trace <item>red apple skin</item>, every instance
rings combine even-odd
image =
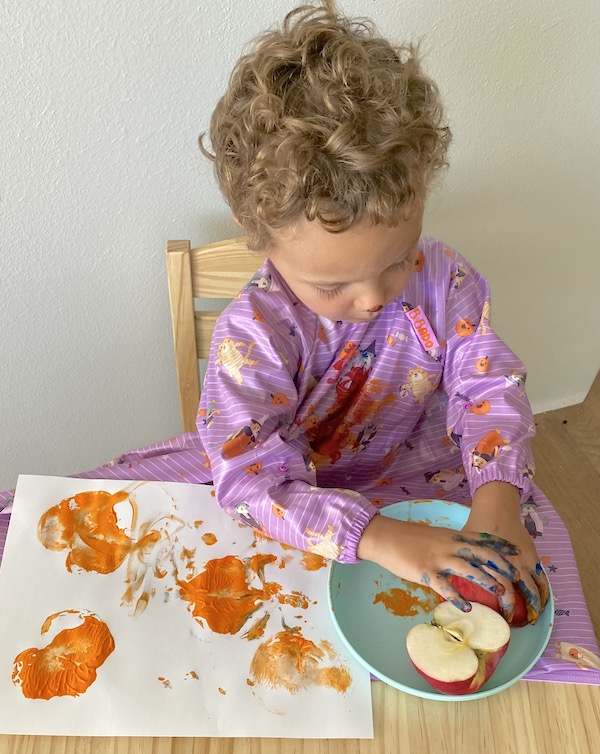
[[[495,671],[498,664],[506,652],[508,647],[509,641],[504,646],[494,652],[483,653],[479,655],[479,667],[477,672],[471,678],[455,682],[445,682],[432,678],[419,669],[411,659],[411,661],[417,672],[436,690],[448,695],[455,695],[457,696],[471,694],[477,692],[491,677]]]
[[[483,604],[491,608],[501,614],[501,610],[498,598],[496,596],[477,584],[462,577],[454,575],[449,575],[448,580],[459,592],[465,599]],[[515,585],[515,609],[512,617],[509,623],[512,627],[522,627],[528,624],[527,613],[527,607],[524,599]]]

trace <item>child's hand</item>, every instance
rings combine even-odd
[[[507,580],[503,574],[497,574],[497,579],[505,588],[505,595],[499,596],[500,604],[505,618],[510,619],[515,608],[514,583],[526,601],[528,622],[534,624],[546,605],[549,595],[549,583],[540,563],[533,540],[520,520],[518,491],[510,485],[502,483],[490,483],[479,488],[475,494],[470,515],[465,525],[465,529],[492,532],[496,536],[502,537],[518,547],[518,554],[510,559],[518,572],[518,578]]]
[[[470,610],[470,604],[447,579],[452,574],[470,580],[498,596],[505,618],[509,619],[515,607],[514,586],[516,582],[527,604],[528,622],[535,623],[549,596],[548,580],[539,562],[534,543],[519,518],[519,491],[511,485],[501,482],[493,482],[482,486],[475,493],[470,515],[462,531],[398,521],[377,515],[365,529],[357,550],[358,557],[376,562],[400,577],[429,587],[464,611]]]
[[[451,575],[456,575],[473,581],[487,590],[499,596],[505,592],[505,587],[501,580],[509,584],[519,579],[519,573],[513,562],[519,551],[517,546],[498,536],[465,529],[458,531],[450,529],[394,520],[383,516],[376,516],[366,528],[360,541],[357,552],[359,558],[374,561],[400,577],[429,587],[464,611],[470,610],[470,604],[447,579]]]

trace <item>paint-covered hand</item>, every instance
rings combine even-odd
[[[519,514],[519,499],[511,487],[502,483],[490,483],[479,488],[474,497],[472,508],[463,532],[475,530],[490,532],[512,543],[519,549],[510,559],[517,572],[509,578],[504,574],[495,572],[496,579],[504,588],[504,594],[498,596],[504,617],[511,622],[515,607],[515,587],[521,595],[526,603],[528,623],[535,623],[547,603],[550,589],[547,577],[540,562],[534,542],[521,521]]]
[[[464,611],[470,610],[470,604],[459,592],[452,582],[454,577],[459,577],[475,583],[498,597],[504,594],[506,588],[502,581],[509,584],[519,579],[519,573],[514,561],[519,552],[518,547],[500,536],[469,529],[455,530],[396,520],[382,516],[376,516],[366,528],[360,541],[357,551],[359,558],[373,561],[386,568],[399,577],[429,587]]]

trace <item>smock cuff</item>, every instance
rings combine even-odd
[[[345,563],[355,563],[362,561],[357,555],[357,550],[359,542],[367,526],[374,517],[379,514],[379,509],[370,503],[359,511],[352,525],[348,531],[341,555],[336,559],[340,562]]]
[[[521,502],[525,501],[531,496],[533,484],[530,477],[526,475],[513,471],[505,469],[499,469],[495,470],[491,470],[487,473],[483,473],[473,476],[469,480],[469,486],[472,497],[478,488],[485,484],[496,481],[509,483],[520,490]]]

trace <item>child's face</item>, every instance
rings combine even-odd
[[[388,227],[382,224],[374,225],[364,219],[342,233],[327,232],[318,221],[310,222],[303,218],[288,232],[281,234],[269,252],[269,258],[296,296],[314,312],[329,319],[358,323],[373,320],[382,308],[398,297],[406,286],[412,270],[422,229],[423,208],[415,209],[407,219],[401,219],[396,227]]]

